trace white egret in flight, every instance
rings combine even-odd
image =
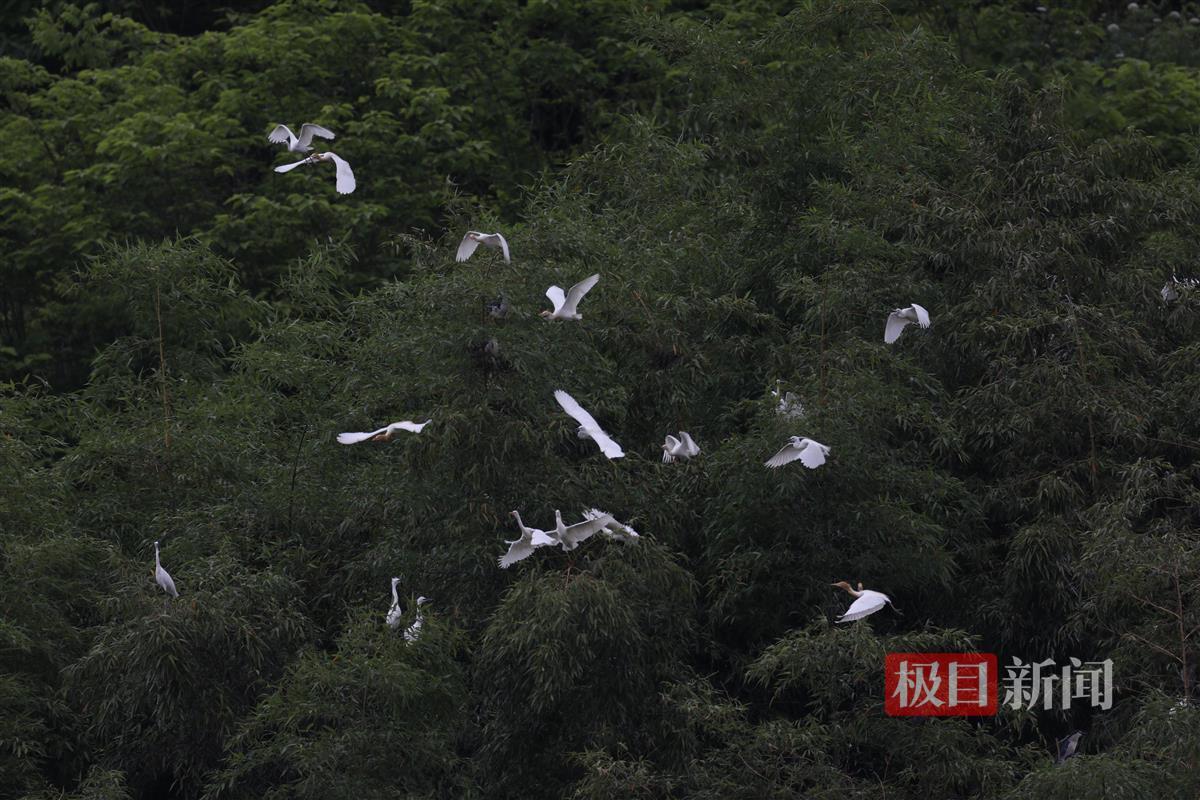
[[[481,244],[487,247],[500,248],[506,263],[511,263],[508,243],[501,233],[484,233],[476,231],[468,231],[461,241],[456,254],[456,262],[463,262],[470,258]]]
[[[400,580],[399,576],[391,578],[392,603],[386,616],[386,622],[389,627],[394,629],[399,625],[402,614],[397,589],[397,585]]]
[[[906,308],[896,309],[890,313],[886,323],[884,341],[889,344],[894,343],[899,337],[908,324],[917,323],[922,328],[928,328],[930,324],[930,317],[925,308],[916,303]]]
[[[671,463],[678,459],[689,459],[697,455],[702,451],[687,432],[679,431],[679,438],[668,434],[662,448],[664,452],[662,457],[663,463]]]
[[[330,140],[335,139],[335,134],[322,126],[310,123],[305,123],[301,126],[299,138],[286,125],[280,124],[269,134],[268,139],[271,143],[282,144],[286,143],[289,152],[306,153],[312,150],[311,143],[315,135]]]
[[[433,420],[429,419],[422,423],[417,423],[407,420],[395,422],[383,428],[370,432],[347,432],[338,434],[337,441],[345,446],[365,441],[380,441],[389,442],[401,431],[419,433]]]
[[[607,458],[612,459],[623,457],[624,453],[620,446],[601,428],[593,417],[577,403],[572,396],[562,390],[556,390],[553,395],[564,411],[580,423],[577,433],[580,438],[592,438]]]
[[[853,589],[847,582],[841,581],[830,585],[842,588],[852,596],[856,598],[844,614],[837,619],[837,623],[848,622],[860,619],[878,611],[886,605],[891,605],[890,598],[885,594],[870,590],[863,590],[861,582],[858,586],[858,590]]]
[[[565,525],[560,510],[555,509],[556,527],[551,535],[564,551],[571,551],[592,536],[606,529],[608,525],[615,523],[614,518],[601,512],[601,516],[591,517],[585,512],[584,520],[569,526]]]
[[[524,526],[518,511],[514,510],[509,513],[514,517],[521,531],[521,536],[516,540],[506,541],[510,546],[506,554],[498,559],[499,567],[506,569],[518,561],[530,556],[536,548],[556,544],[555,540],[543,530]]]
[[[771,468],[778,468],[799,459],[808,469],[814,469],[824,464],[831,448],[806,437],[792,436],[787,444],[776,454],[766,461],[765,465]]]
[[[420,607],[429,601],[429,597],[419,596],[416,601],[417,608],[416,617],[412,624],[405,630],[404,635],[406,642],[410,644],[418,638],[423,625],[423,614]]]
[[[154,541],[155,553],[155,579],[158,585],[172,598],[178,598],[178,593],[174,581],[168,572],[162,567],[159,552],[159,541]]]
[[[609,514],[598,509],[592,508],[583,511],[583,516],[587,519],[607,519],[605,526],[599,533],[607,538],[621,541],[627,544],[635,542],[640,536],[637,531],[628,525],[618,521]]]
[[[349,163],[331,151],[318,154],[311,155],[299,161],[274,167],[277,173],[285,173],[302,165],[331,161],[335,164],[336,191],[341,194],[352,193],[356,188],[356,181]]]
[[[594,274],[575,284],[565,294],[561,287],[553,285],[546,291],[546,295],[550,300],[554,307],[552,311],[543,310],[540,315],[549,320],[580,320],[584,318],[577,311],[577,306],[590,289],[594,287],[600,278],[599,274]]]

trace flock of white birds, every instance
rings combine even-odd
[[[525,526],[517,510],[511,512],[522,535],[508,542],[508,551],[497,560],[504,569],[532,555],[538,548],[556,545],[568,552],[595,535],[627,543],[635,542],[640,534],[608,513],[593,508],[582,511],[582,521],[566,526],[560,511],[555,509],[555,527],[550,531]],[[553,394],[562,409],[578,423],[577,437],[594,441],[609,460],[624,457],[623,449],[571,395],[560,389]],[[545,293],[554,308],[539,312],[546,320],[581,321],[578,305],[601,278],[594,273],[565,290],[554,284]],[[810,470],[824,465],[831,448],[808,437],[791,436],[785,445],[764,464],[773,469],[798,461]],[[869,615],[892,603],[887,595],[842,581],[831,585],[845,589],[855,600],[837,622],[850,622]],[[336,134],[319,125],[304,123],[297,137],[287,126],[280,124],[268,135],[269,142],[287,145],[288,152],[310,153],[314,136],[332,140]],[[432,420],[419,423],[404,419],[371,432],[346,432],[336,435],[340,445],[391,441],[401,432],[420,433]],[[350,165],[331,151],[307,156],[299,161],[275,167],[276,172],[284,173],[303,165],[330,161],[335,164],[336,190],[343,195],[354,191],[356,184]],[[894,343],[910,323],[928,329],[931,317],[924,307],[915,304],[892,311],[885,322],[884,343]],[[467,231],[457,249],[456,262],[465,262],[482,246],[500,250],[505,263],[512,263],[508,242],[502,234]],[[702,452],[688,431],[679,431],[679,437],[669,434],[661,447],[663,464],[692,459]],[[776,412],[787,419],[801,419],[805,412],[799,399],[777,382],[772,394],[778,402]],[[160,563],[159,542],[155,541],[155,581],[172,598],[179,596],[173,580]],[[385,617],[389,628],[399,628],[403,616],[397,589],[401,578],[392,577],[392,603]],[[424,622],[420,607],[430,600],[422,595],[416,599],[416,619],[403,631],[406,642],[416,641]],[[503,296],[487,306],[492,317],[506,316],[509,304]],[[1163,288],[1164,301],[1168,299],[1168,287]]]

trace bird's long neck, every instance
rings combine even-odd
[[[860,586],[860,590],[856,590],[847,584],[842,584],[841,587],[842,588],[853,597],[856,598],[861,597],[863,593],[861,590],[861,583]]]
[[[393,602],[393,606],[398,606],[398,595],[396,586],[398,585],[393,581],[391,586],[392,592]]]
[[[161,568],[160,558],[159,553],[159,545],[155,542],[155,554],[156,568]]]
[[[519,512],[514,511],[513,514],[517,522],[519,527],[523,533],[528,529],[524,525]]]

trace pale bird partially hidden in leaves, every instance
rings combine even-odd
[[[487,247],[499,248],[502,252],[505,263],[511,263],[509,247],[505,237],[499,233],[484,233],[476,231],[468,231],[460,242],[456,255],[456,262],[464,262],[471,257],[481,244]]]
[[[394,629],[399,625],[402,615],[402,610],[400,606],[397,588],[400,578],[394,576],[391,580],[392,603],[386,616],[386,622],[388,626]]]
[[[411,625],[404,631],[404,638],[409,645],[417,639],[421,631],[423,624],[423,613],[420,607],[431,600],[423,596],[419,596],[416,601],[417,610],[415,619]]]
[[[268,138],[270,142],[278,144],[287,144],[288,152],[306,153],[312,150],[311,143],[315,135],[330,140],[335,139],[335,134],[322,126],[310,123],[304,123],[300,129],[300,134],[298,138],[286,125],[280,124],[269,134]]]
[[[609,514],[598,509],[592,508],[583,511],[583,516],[590,520],[601,519],[606,520],[604,529],[598,532],[607,538],[623,542],[627,544],[632,543],[640,538],[638,532],[628,525],[618,521]]]
[[[178,592],[171,576],[161,565],[159,550],[159,541],[154,541],[155,555],[155,579],[157,583],[171,598],[178,598]]]
[[[930,317],[925,308],[914,303],[909,307],[892,311],[888,317],[885,329],[884,341],[889,344],[894,343],[899,337],[907,325],[914,323],[918,324],[921,328],[928,328],[930,324]]]
[[[599,274],[594,274],[575,284],[565,294],[561,287],[553,285],[545,293],[555,307],[551,311],[543,310],[540,315],[549,320],[582,320],[582,315],[577,312],[577,306],[590,289],[594,287],[600,278]]]
[[[790,418],[798,418],[804,416],[804,410],[802,405],[797,396],[791,392],[783,392],[782,387],[782,381],[776,381],[776,388],[770,392],[777,402],[776,413],[782,416]]]
[[[506,554],[499,558],[498,562],[500,567],[506,569],[515,563],[531,555],[536,548],[556,544],[555,540],[542,530],[525,526],[522,521],[518,511],[514,510],[509,513],[515,518],[522,535],[516,540],[506,541],[510,546]]]
[[[550,535],[559,544],[564,551],[571,551],[592,536],[606,529],[609,524],[615,523],[615,519],[610,515],[603,515],[595,517],[590,517],[585,514],[584,520],[569,526],[565,525],[560,511],[555,509],[556,528]]]
[[[302,165],[333,161],[335,165],[336,191],[341,194],[352,193],[356,188],[356,182],[354,174],[349,164],[343,159],[333,152],[326,152],[309,156],[299,161],[274,167],[277,173],[286,173]]]
[[[697,455],[702,451],[687,432],[679,431],[679,438],[668,434],[662,447],[663,451],[662,463],[671,463],[678,459],[689,459]]]
[[[837,623],[849,622],[863,618],[880,610],[886,605],[892,605],[889,597],[885,594],[870,590],[863,590],[861,582],[858,586],[858,590],[853,589],[847,582],[841,581],[830,585],[842,588],[855,599],[846,612],[837,619]]]
[[[358,443],[364,441],[377,441],[390,442],[401,431],[419,433],[433,420],[429,419],[422,423],[417,423],[407,420],[395,422],[383,428],[370,432],[346,432],[338,434],[337,440],[340,444],[347,445]]]
[[[496,299],[485,304],[485,308],[487,312],[492,318],[499,319],[503,319],[507,317],[510,309],[510,305],[505,295],[502,293]]]
[[[1060,765],[1067,759],[1076,755],[1078,747],[1078,743],[1083,734],[1079,731],[1076,731],[1063,739],[1057,742],[1057,754],[1055,764]]]
[[[1164,302],[1172,302],[1178,299],[1180,290],[1189,291],[1200,285],[1200,279],[1193,277],[1187,278],[1183,278],[1173,275],[1171,279],[1162,287],[1161,294]]]
[[[620,446],[601,428],[593,417],[585,410],[567,393],[561,390],[556,390],[553,395],[564,411],[580,423],[577,434],[580,438],[592,438],[607,458],[612,459],[623,457],[624,453]]]
[[[814,469],[824,464],[831,448],[806,437],[792,436],[787,444],[776,454],[766,461],[765,465],[771,468],[778,468],[797,460],[810,469]]]

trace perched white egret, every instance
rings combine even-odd
[[[406,642],[410,644],[418,638],[423,625],[423,614],[420,607],[429,601],[429,597],[419,596],[416,601],[417,608],[416,617],[412,624],[405,630],[404,635]]]
[[[552,311],[541,311],[540,315],[549,320],[580,320],[584,317],[577,312],[577,306],[583,298],[596,284],[600,278],[599,274],[594,274],[571,286],[565,294],[562,288],[556,285],[551,286],[546,292],[546,296],[550,299],[554,307]]]
[[[397,588],[400,578],[394,576],[391,580],[392,603],[386,616],[386,621],[388,626],[394,629],[399,625],[402,614],[402,610],[400,606]]]
[[[511,263],[509,247],[505,237],[499,233],[484,233],[476,231],[468,231],[461,241],[456,254],[456,262],[463,262],[470,258],[481,244],[487,247],[500,248],[506,263]]]
[[[1072,756],[1076,755],[1078,747],[1078,743],[1083,734],[1079,731],[1075,731],[1067,737],[1057,742],[1057,754],[1055,764],[1060,765]]]
[[[885,594],[870,590],[863,590],[861,582],[858,586],[858,590],[853,589],[847,582],[841,581],[830,585],[842,588],[852,596],[856,598],[844,614],[836,620],[837,623],[848,622],[863,618],[883,608],[885,604],[892,605],[889,597]]]
[[[521,536],[516,540],[506,541],[510,546],[506,554],[498,559],[499,567],[506,569],[518,561],[528,557],[539,547],[556,544],[555,540],[544,531],[540,529],[525,527],[517,510],[513,510],[509,514],[514,517],[521,531]]]
[[[782,416],[790,418],[801,418],[804,414],[804,410],[802,405],[797,396],[791,392],[783,392],[782,387],[782,381],[777,380],[775,389],[771,391],[772,396],[777,402],[776,413]]]
[[[831,448],[806,437],[792,436],[780,451],[764,463],[771,468],[778,468],[799,459],[808,469],[814,469],[824,464]]]
[[[572,396],[562,390],[556,390],[553,395],[563,409],[580,424],[577,433],[580,438],[590,438],[594,440],[604,454],[610,459],[620,458],[624,456],[623,450],[598,424],[592,416],[577,403]]]
[[[1161,293],[1164,302],[1173,302],[1179,298],[1179,290],[1189,291],[1200,285],[1200,279],[1194,277],[1186,278],[1180,278],[1173,274],[1172,277],[1162,288]]]
[[[556,526],[554,532],[549,535],[566,551],[574,550],[579,544],[606,529],[608,525],[615,523],[615,519],[610,515],[605,515],[602,511],[600,516],[590,517],[585,513],[583,521],[569,526],[565,525],[560,511],[555,509]]]
[[[345,446],[365,441],[379,441],[390,442],[401,431],[419,433],[433,420],[429,419],[422,423],[417,423],[407,420],[395,422],[383,428],[370,432],[347,432],[338,434],[337,441]]]
[[[335,164],[336,191],[341,194],[352,193],[356,188],[356,181],[350,164],[333,152],[327,152],[311,155],[299,161],[274,167],[277,173],[285,173],[302,165],[331,161]]]
[[[687,432],[679,431],[679,438],[668,434],[662,448],[664,452],[662,457],[663,463],[671,463],[678,459],[689,459],[697,455],[702,451]]]
[[[330,140],[335,139],[335,134],[322,126],[310,123],[305,123],[301,126],[299,138],[286,125],[280,124],[269,134],[268,139],[271,143],[282,144],[286,143],[289,152],[306,153],[312,150],[311,143],[315,135]]]
[[[930,317],[925,308],[917,304],[913,304],[907,308],[897,309],[890,313],[886,323],[884,341],[889,344],[895,342],[908,324],[917,323],[922,328],[928,328],[930,324]]]
[[[628,525],[617,521],[612,515],[598,509],[593,508],[583,510],[583,516],[587,519],[610,519],[599,533],[607,538],[633,544],[640,536],[638,532]]]
[[[168,572],[162,567],[159,552],[159,541],[154,541],[155,555],[155,579],[158,585],[172,598],[178,598],[178,593],[174,581]]]

